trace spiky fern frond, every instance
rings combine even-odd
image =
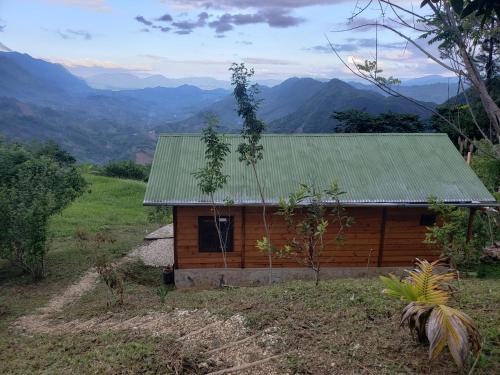
[[[446,304],[449,298],[449,293],[443,290],[442,283],[455,279],[455,273],[449,272],[439,273],[435,271],[437,266],[442,265],[442,261],[438,260],[430,263],[426,260],[417,259],[416,263],[417,267],[413,271],[409,271],[409,275],[406,280],[411,283],[416,287],[418,296],[418,301],[436,305],[441,304]]]
[[[381,280],[386,287],[382,292],[388,295],[393,297],[398,298],[406,302],[417,301],[419,296],[417,288],[412,284],[401,280],[393,274],[389,274],[388,276],[380,276]]]
[[[441,265],[441,261],[437,261],[430,263],[425,260],[421,260],[417,259],[415,270],[409,272],[409,276],[402,280],[391,274],[387,277],[383,276],[379,277],[387,288],[383,290],[384,293],[408,302],[420,302],[433,305],[446,304],[449,298],[449,293],[443,289],[441,283],[451,280],[455,278],[455,274],[451,272],[439,273],[435,272],[435,266]]]

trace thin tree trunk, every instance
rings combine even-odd
[[[485,111],[492,125],[495,130],[497,138],[500,142],[500,108],[491,97],[485,84],[480,77],[479,73],[476,68],[471,61],[469,56],[462,45],[460,48],[460,53],[464,61],[464,64],[468,74],[468,78],[469,78],[476,89],[479,95],[481,101],[483,105]]]
[[[447,18],[446,22],[456,38],[455,41],[460,55],[463,61],[465,69],[467,73],[467,77],[478,92],[482,104],[491,124],[495,130],[497,138],[500,142],[500,108],[491,97],[485,83],[473,62],[471,57],[468,52],[460,31],[449,3],[446,1],[443,3]]]
[[[273,280],[273,273],[271,245],[270,234],[268,224],[267,225],[266,204],[265,199],[262,187],[260,183],[256,169],[255,163],[252,163],[252,167],[254,174],[255,179],[258,187],[261,199],[262,205],[262,219],[264,227],[266,239],[267,239],[267,251],[268,255],[269,275],[269,284],[272,284]]]
[[[223,258],[224,268],[227,268],[226,250],[224,241],[222,239],[222,234],[220,228],[220,224],[218,220],[218,216],[217,214],[215,202],[213,196],[213,194],[210,194],[211,198],[213,214],[214,222],[218,236],[222,255]]]

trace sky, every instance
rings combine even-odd
[[[351,23],[347,21],[356,9],[369,1],[327,0],[0,0],[0,42],[13,50],[62,64],[78,75],[87,76],[103,73],[125,72],[141,76],[160,74],[170,78],[193,77],[211,77],[229,81],[228,68],[232,62],[244,62],[255,69],[256,79],[272,79],[281,80],[293,76],[327,79],[333,78],[350,79],[354,78],[333,53],[328,44],[327,37],[346,61],[372,59],[375,53],[375,29],[370,27],[344,32],[338,31],[367,22],[390,22],[379,17],[380,9],[372,5]],[[378,56],[385,74],[405,78],[419,77],[432,74],[446,74],[444,70],[388,30],[378,30],[379,45]],[[420,1],[414,1],[414,8],[418,9]],[[406,4],[411,4],[411,0],[400,0]]]

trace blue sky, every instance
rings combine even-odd
[[[139,75],[162,74],[168,77],[208,76],[226,80],[230,77],[227,70],[231,62],[243,61],[255,68],[257,79],[282,79],[292,76],[309,76],[319,78],[353,78],[326,46],[325,33],[337,47],[344,58],[361,60],[374,56],[374,30],[339,33],[332,32],[346,27],[346,21],[355,8],[356,1],[327,0],[0,0],[0,42],[14,50],[52,61],[61,63],[77,74],[86,76],[106,72],[128,72]],[[400,39],[386,31],[379,31],[381,64],[386,72],[403,78],[446,73],[413,48],[405,48]],[[380,13],[369,8],[362,18],[373,19]]]

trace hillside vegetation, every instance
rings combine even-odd
[[[200,132],[208,112],[218,115],[223,130],[229,132],[239,132],[242,123],[237,115],[234,97],[225,89],[204,90],[191,85],[182,85],[178,87],[158,87],[116,91],[93,88],[60,65],[34,58],[26,54],[0,51],[0,134],[9,140],[24,143],[54,141],[73,154],[81,161],[103,164],[111,160],[135,160],[142,163],[152,157],[158,132]],[[390,110],[394,112],[415,114],[425,118],[429,116],[428,111],[401,98],[385,97],[378,93],[365,89],[359,89],[337,79],[324,82],[308,78],[293,77],[273,87],[259,86],[258,98],[262,100],[258,113],[268,125],[267,132],[334,132],[340,123],[330,117],[333,112],[357,109],[377,114]]]
[[[18,316],[41,306],[50,298],[76,279],[90,267],[96,252],[104,254],[111,259],[123,256],[136,245],[141,243],[145,233],[158,226],[148,223],[147,211],[142,205],[145,188],[145,183],[137,181],[117,179],[91,175],[84,176],[89,183],[87,191],[60,214],[52,218],[50,225],[50,242],[46,262],[47,277],[36,284],[31,284],[27,276],[23,276],[20,269],[14,268],[6,262],[0,260],[0,309],[4,309],[0,317],[0,328]],[[106,240],[96,248],[83,247],[78,240],[79,236],[94,236],[98,234]]]

